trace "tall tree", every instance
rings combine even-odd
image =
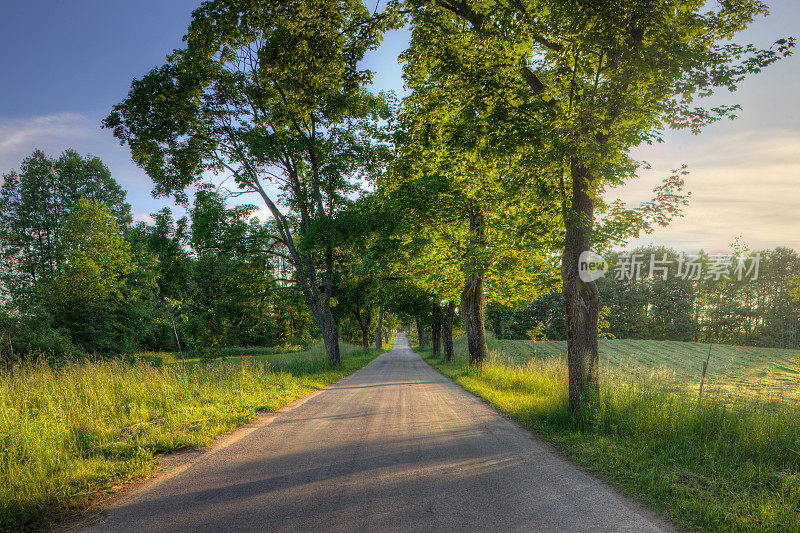
[[[3,183],[0,194],[0,283],[6,286],[17,308],[30,304],[36,290],[43,283],[52,279],[65,260],[66,249],[63,240],[63,230],[78,200],[83,199],[100,202],[108,208],[123,229],[131,222],[130,207],[125,201],[126,194],[112,177],[108,168],[96,157],[83,157],[73,150],[67,150],[56,160],[37,149],[21,163],[19,172],[13,171],[3,176]]]
[[[196,323],[194,328],[198,346],[207,354],[220,351],[226,345],[241,343],[247,330],[257,330],[263,328],[263,309],[270,293],[277,289],[269,248],[276,243],[269,238],[257,218],[247,219],[255,208],[251,206],[226,207],[224,197],[212,186],[204,185],[196,192],[194,204],[191,210],[191,243],[196,255],[196,289],[191,302]]]
[[[107,207],[96,201],[79,199],[66,222],[62,244],[66,251],[66,259],[53,281],[52,294],[56,300],[62,303],[73,301],[102,301],[112,297],[120,297],[122,288],[126,281],[125,277],[133,269],[129,243],[124,239],[116,222]]]
[[[156,182],[156,193],[181,195],[185,187],[197,181],[206,170],[229,174],[241,190],[259,195],[276,221],[277,234],[274,238],[282,244],[295,271],[296,282],[321,330],[329,360],[339,362],[338,331],[330,306],[335,272],[333,245],[328,241],[321,250],[304,247],[300,242],[313,225],[327,225],[358,185],[357,179],[370,171],[372,140],[370,131],[379,115],[387,110],[380,99],[366,90],[372,74],[358,66],[366,51],[375,48],[392,17],[371,14],[359,0],[302,0],[291,2],[276,0],[212,0],[197,8],[185,39],[187,46],[170,55],[167,64],[134,81],[129,96],[103,121],[121,141],[129,145],[134,158]],[[270,186],[280,189],[280,198],[274,195]]]
[[[339,310],[353,315],[360,331],[360,341],[364,349],[368,349],[370,334],[374,334],[377,350],[382,348],[383,322],[387,300],[390,296],[393,286],[399,279],[396,271],[403,259],[398,249],[399,241],[394,234],[397,218],[392,211],[393,205],[377,191],[362,196],[348,206],[332,224],[331,228],[341,268],[339,287]],[[373,331],[372,324],[377,325]],[[324,239],[324,234],[318,237]]]
[[[447,75],[451,67],[439,62],[431,63],[416,50],[413,41],[405,76],[414,93],[404,100],[401,131],[402,145],[390,187],[392,198],[402,206],[406,247],[411,258],[411,275],[423,289],[439,296],[439,301],[458,301],[467,336],[470,364],[480,366],[487,357],[484,308],[485,296],[516,299],[534,296],[553,275],[553,261],[558,237],[554,223],[556,203],[548,198],[548,182],[525,162],[536,155],[528,144],[520,142],[519,124],[507,119],[507,112],[481,87],[464,89],[457,77]]]
[[[187,346],[186,330],[183,326],[188,320],[187,312],[190,302],[191,296],[197,289],[194,270],[195,260],[189,253],[189,239],[188,218],[184,217],[174,220],[171,210],[165,207],[156,213],[150,214],[154,224],[149,224],[143,221],[137,223],[125,232],[126,240],[131,243],[132,253],[140,257],[150,255],[156,259],[156,288],[154,305],[156,316],[152,337],[147,343],[148,349],[180,351]]]
[[[132,254],[130,247],[109,208],[99,201],[78,199],[64,226],[62,241],[65,257],[52,279],[39,289],[45,303],[54,319],[54,326],[68,332],[73,342],[85,352],[109,355],[132,352],[140,346],[140,339],[147,334],[149,324],[149,299],[155,285],[154,262],[146,259],[138,263]]]
[[[508,110],[509,115],[527,123],[527,130],[536,132],[544,162],[540,175],[548,175],[557,188],[562,222],[565,231],[561,271],[568,346],[570,409],[580,410],[585,394],[596,395],[599,381],[598,321],[600,296],[594,283],[579,279],[579,256],[594,245],[601,230],[595,224],[596,213],[604,207],[599,198],[606,187],[633,176],[638,165],[627,156],[629,147],[657,139],[660,129],[687,127],[696,132],[704,125],[732,114],[736,107],[719,106],[709,109],[693,107],[693,99],[710,95],[716,87],[733,89],[746,74],[755,72],[790,53],[794,40],[780,40],[768,51],[730,43],[730,39],[768,8],[759,0],[730,0],[711,7],[701,0],[645,0],[598,2],[593,3],[527,0],[408,0],[414,30],[410,62],[442,62],[449,72],[435,71],[436,75],[454,76],[464,87],[481,86]],[[654,215],[655,222],[665,222],[675,211],[674,181],[640,215]]]

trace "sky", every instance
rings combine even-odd
[[[55,157],[68,148],[100,157],[127,191],[137,221],[165,206],[176,207],[169,199],[151,197],[152,180],[131,161],[129,151],[99,125],[114,104],[125,98],[132,80],[163,64],[166,55],[179,46],[191,18],[191,11],[201,3],[197,0],[139,0],[130,3],[117,0],[0,0],[0,121],[0,174],[15,169],[36,147]],[[686,251],[726,252],[735,238],[756,249],[786,246],[800,248],[800,50],[795,57],[781,61],[742,83],[737,93],[715,95],[708,104],[737,103],[743,106],[738,119],[712,125],[696,137],[687,132],[668,132],[663,144],[636,148],[633,156],[650,163],[652,170],[640,172],[640,178],[608,193],[609,199],[620,198],[633,206],[652,197],[651,191],[672,170],[686,163],[690,171],[685,183],[692,196],[682,218],[644,238],[632,240],[630,246],[653,243],[667,245]],[[778,38],[800,34],[800,3],[796,0],[768,0],[772,15],[761,19],[736,38],[736,42],[751,42],[764,48]],[[391,90],[404,95],[402,72],[396,58],[408,42],[408,31],[398,30],[386,36],[381,48],[369,54],[363,64],[375,72],[373,90]]]

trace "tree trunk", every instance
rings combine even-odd
[[[368,352],[369,350],[369,343],[370,345],[369,338],[369,333],[370,333],[368,328],[364,328],[363,330],[362,328],[362,347],[364,352]]]
[[[292,229],[286,217],[279,209],[257,181],[253,188],[262,198],[272,214],[281,238],[288,251],[296,276],[296,282],[322,334],[327,356],[330,363],[337,366],[340,362],[340,354],[338,340],[338,329],[330,308],[330,300],[333,284],[333,271],[334,267],[333,248],[331,244],[326,244],[324,257],[325,263],[325,274],[322,292],[320,288],[316,266],[316,258],[309,253],[303,253],[296,247]],[[309,205],[304,202],[299,202],[300,219],[299,236],[305,236],[311,224]],[[320,217],[325,215],[319,190],[318,171],[315,157],[313,162],[314,187],[313,196],[317,203],[316,210]],[[304,196],[304,191],[299,190],[296,186],[292,186],[295,198]],[[296,172],[292,177],[294,184],[298,183]],[[326,236],[330,237],[329,227],[326,227]],[[333,203],[328,208],[333,210]]]
[[[567,358],[569,377],[569,406],[571,411],[576,412],[584,405],[584,401],[597,396],[599,392],[599,356],[598,335],[599,293],[595,283],[582,281],[579,275],[579,260],[582,252],[589,250],[593,219],[593,200],[590,195],[589,186],[590,176],[587,169],[573,160],[570,166],[572,186],[571,208],[564,211],[566,233],[564,254],[562,258],[562,284],[567,342]]]
[[[443,327],[444,361],[451,361],[453,357],[453,339],[452,332],[455,309],[455,304],[452,300],[448,302]]]
[[[461,298],[461,312],[464,320],[469,352],[469,363],[471,367],[481,367],[486,359],[488,352],[485,334],[484,298],[483,291],[485,268],[483,254],[486,244],[485,223],[482,211],[472,203],[469,210],[470,220],[470,231],[472,240],[473,256],[471,262],[473,272],[468,276]]]
[[[424,345],[425,339],[424,334],[424,330],[422,326],[419,318],[416,318],[416,325],[418,336],[419,349],[422,350],[424,349]]]
[[[322,334],[327,356],[331,364],[336,365],[340,364],[340,357],[338,329],[336,326],[330,307],[326,306],[322,311],[323,320],[320,321],[320,327]]]
[[[365,353],[369,351],[369,335],[372,316],[372,308],[371,306],[367,308],[368,316],[368,320],[363,320],[362,313],[362,307],[360,303],[361,299],[359,295],[355,300],[355,313],[357,321],[362,333],[362,347]]]
[[[377,350],[382,350],[383,340],[382,323],[384,310],[383,305],[380,305],[377,326],[375,332],[375,341]]]
[[[441,354],[441,335],[442,317],[440,304],[435,304],[433,309],[432,330],[432,336],[433,352],[434,356],[439,357]]]
[[[461,299],[461,313],[464,319],[469,355],[469,364],[473,367],[481,367],[487,358],[488,348],[486,343],[483,289],[483,274],[473,274],[467,280]]]

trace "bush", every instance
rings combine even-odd
[[[17,361],[45,358],[52,363],[62,363],[69,360],[81,360],[84,356],[80,349],[74,345],[67,331],[53,326],[53,317],[42,308],[34,308],[32,311],[20,317],[14,317],[7,314],[0,314],[0,335],[4,336],[0,344],[0,356],[6,365],[11,364]]]

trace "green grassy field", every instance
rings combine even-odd
[[[716,345],[711,346],[711,353],[703,390],[718,394],[769,400],[800,400],[800,350]],[[602,369],[612,373],[616,380],[625,377],[636,380],[650,380],[658,382],[660,386],[669,385],[688,393],[697,392],[700,382],[702,366],[709,353],[709,345],[689,342],[638,340],[615,340],[600,340],[600,353]],[[490,337],[489,342],[491,351],[511,363],[524,364],[532,358],[564,358],[566,353],[566,341],[530,341],[500,340]],[[457,348],[465,352],[465,339],[456,340]]]
[[[685,529],[701,531],[800,531],[800,406],[797,400],[797,369],[796,351],[714,346],[708,376],[713,385],[698,405],[697,392],[701,362],[705,360],[707,345],[646,341],[604,341],[600,401],[577,417],[567,411],[567,371],[563,355],[564,342],[489,341],[492,358],[480,373],[467,370],[465,338],[455,341],[456,359],[448,364],[431,356],[429,349],[422,354],[434,367],[558,447],[563,453],[620,487],[625,493],[645,500]]]
[[[36,528],[86,507],[96,497],[121,482],[142,478],[154,468],[156,456],[185,448],[202,447],[211,443],[214,437],[254,419],[259,411],[272,410],[334,381],[363,366],[378,354],[374,350],[366,355],[359,347],[341,344],[342,366],[333,369],[327,362],[321,344],[294,354],[251,353],[205,364],[195,361],[169,364],[175,358],[166,354],[166,364],[109,362],[75,364],[56,369],[43,364],[20,365],[9,372],[0,372],[0,531]]]

